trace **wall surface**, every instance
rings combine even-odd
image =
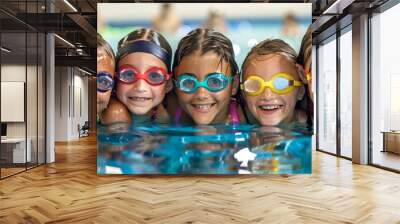
[[[23,82],[27,83],[27,122],[7,122],[7,137],[25,137],[25,123],[27,123],[28,127],[28,133],[33,133],[34,131],[36,136],[36,128],[37,115],[36,111],[38,106],[40,107],[43,106],[42,104],[38,105],[37,103],[37,97],[36,88],[37,82],[36,78],[32,78],[31,74],[36,73],[36,66],[27,66],[28,78],[28,83],[25,79],[26,71],[25,65],[18,65],[16,64],[12,65],[1,65],[1,81],[14,81]],[[2,108],[2,110],[7,110],[7,108]]]
[[[31,154],[34,162],[39,158],[39,163],[44,163],[44,156],[41,156],[44,152],[44,116],[43,112],[44,106],[44,96],[42,67],[34,65],[8,64],[3,64],[1,67],[1,82],[24,82],[26,86],[26,108],[22,107],[22,112],[25,116],[25,109],[26,111],[26,120],[22,122],[7,122],[7,138],[23,138],[27,137],[30,141]],[[1,108],[2,112],[13,113],[13,111],[7,111],[11,108]],[[37,157],[36,154],[38,152],[40,156]]]
[[[55,128],[55,141],[68,141],[68,119],[70,115],[70,111],[68,110],[69,100],[70,100],[69,95],[69,69],[66,67],[56,67],[55,70]]]
[[[67,141],[79,138],[78,125],[82,126],[88,119],[88,78],[81,72],[75,68],[69,67],[56,67],[55,87],[55,141]]]

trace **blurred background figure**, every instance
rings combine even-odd
[[[181,25],[181,21],[179,17],[176,14],[173,7],[170,3],[166,3],[162,4],[160,9],[159,14],[152,22],[152,25],[155,30],[162,33],[169,33],[173,34],[177,32],[177,31]]]
[[[152,28],[162,33],[171,45],[173,52],[177,47],[179,41],[191,31],[197,28],[211,28],[226,35],[232,42],[234,50],[236,62],[240,67],[245,57],[252,47],[261,41],[268,38],[279,38],[290,44],[298,53],[300,48],[300,44],[304,34],[308,26],[311,22],[310,12],[311,8],[311,4],[297,4],[295,8],[292,4],[252,4],[198,3],[184,4],[172,3],[158,3],[150,4],[146,3],[124,4],[115,3],[114,10],[109,10],[105,4],[99,4],[98,20],[100,20],[98,29],[115,50],[119,40],[133,30],[141,27]]]
[[[282,35],[288,37],[295,37],[299,35],[301,31],[298,22],[296,18],[293,13],[289,13],[284,17],[283,22],[282,31]]]
[[[228,32],[228,29],[226,23],[225,18],[223,14],[219,12],[214,10],[210,10],[208,15],[203,24],[203,28],[213,29],[219,32],[224,33]]]

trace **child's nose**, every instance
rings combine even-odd
[[[271,97],[274,96],[274,92],[269,88],[265,88],[264,93],[263,91],[263,96],[267,97]]]
[[[140,92],[144,92],[147,91],[148,87],[147,89],[147,85],[148,85],[145,80],[141,79],[137,80],[134,84],[132,88],[136,91]]]
[[[195,95],[196,98],[201,99],[207,99],[209,96],[209,91],[203,87],[199,87],[196,92]]]

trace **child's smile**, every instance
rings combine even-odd
[[[211,111],[211,110],[215,108],[216,103],[192,103],[191,105],[194,109],[195,110],[200,113],[207,113]]]
[[[127,103],[133,105],[131,106],[136,106],[138,107],[143,106],[147,106],[145,105],[151,104],[152,98],[144,97],[133,96],[129,96],[128,99],[129,99],[129,103]]]
[[[265,88],[263,92],[259,95],[253,96],[249,96],[244,93],[248,108],[261,125],[266,126],[274,126],[279,124],[282,122],[290,122],[293,118],[296,104],[300,93],[298,87],[289,92],[284,94],[279,94],[274,92],[269,88]],[[244,76],[244,80],[253,75],[256,75],[260,77],[265,81],[271,80],[274,75],[278,73],[284,73],[291,74],[295,80],[299,80],[297,68],[294,63],[290,62],[285,56],[278,54],[269,54],[271,55],[255,56],[251,56],[247,65]]]
[[[122,82],[117,82],[117,95],[119,100],[124,103],[131,113],[138,115],[143,115],[149,112],[153,108],[161,103],[167,91],[166,83],[160,84],[162,85],[153,86],[146,82],[146,80],[141,79],[129,84]],[[158,67],[166,69],[165,64],[159,59],[153,55],[146,53],[139,52],[135,52],[128,55],[121,59],[119,63],[120,68],[123,65],[128,65],[133,66],[139,70],[138,72],[143,73],[153,67]]]
[[[225,122],[228,112],[228,106],[230,101],[230,97],[232,93],[232,86],[231,84],[226,88],[217,92],[212,92],[203,87],[199,87],[194,93],[186,93],[178,89],[176,92],[179,99],[180,105],[185,112],[187,112],[196,124],[208,124]],[[217,54],[210,52],[203,54],[197,53],[184,57],[179,65],[176,69],[175,74],[176,80],[182,74],[193,74],[198,81],[204,81],[208,75],[217,72],[227,74],[230,76],[230,69],[228,63],[224,62],[220,63],[220,58]]]
[[[279,99],[266,99],[262,98],[261,100],[257,101],[256,106],[257,104],[257,113],[260,118],[260,120],[275,120],[279,119],[282,114],[284,114],[286,109],[285,104],[285,102]]]
[[[277,112],[279,112],[279,110],[282,110],[284,106],[283,104],[267,103],[259,103],[258,107],[263,113],[270,114]]]

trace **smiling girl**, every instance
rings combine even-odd
[[[244,120],[241,108],[236,102],[233,97],[238,92],[238,68],[234,58],[234,54],[231,41],[221,33],[210,29],[203,29],[199,28],[192,31],[180,41],[174,56],[174,75],[175,91],[178,102],[174,104],[169,103],[172,114],[174,114],[176,123],[187,123],[200,125],[217,124],[237,124]],[[176,102],[174,99],[169,102]]]
[[[117,77],[116,94],[118,98],[129,110],[135,123],[148,122],[169,123],[169,117],[165,109],[161,103],[164,98],[166,93],[172,89],[170,68],[172,53],[171,47],[165,38],[160,34],[150,29],[141,28],[130,33],[120,40],[118,44],[117,63],[118,72]]]
[[[305,94],[305,90],[304,86],[305,80],[302,80],[303,67],[296,63],[296,52],[288,44],[281,40],[277,39],[270,40],[268,39],[257,44],[248,54],[242,66],[242,79],[241,88],[248,110],[252,116],[252,123],[257,123],[264,126],[268,126],[289,125],[294,123],[292,122],[306,123],[307,119],[306,114],[301,110],[296,110],[296,105],[298,101],[302,100]]]

